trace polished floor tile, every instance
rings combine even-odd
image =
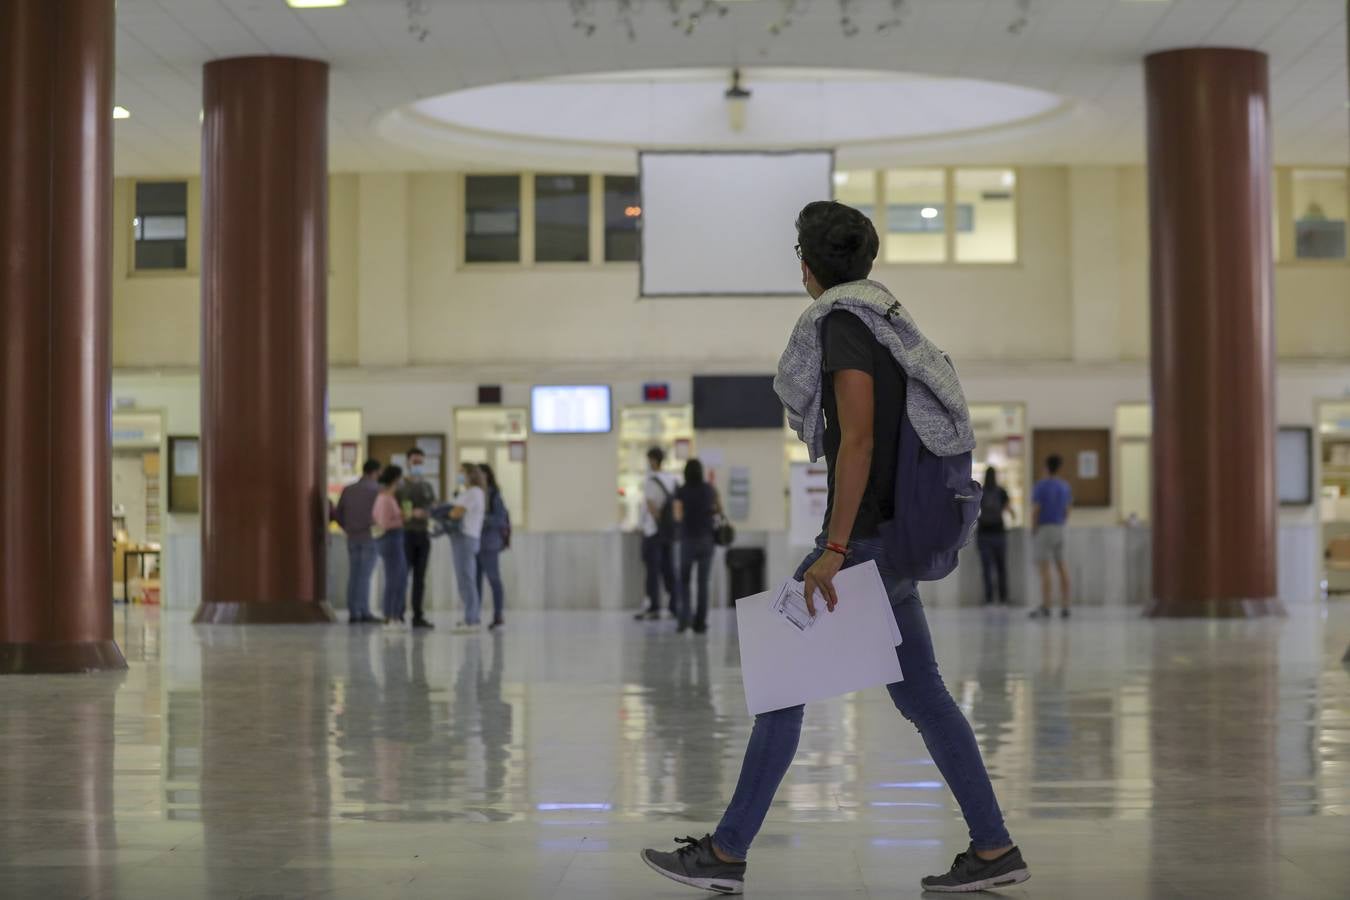
[[[626,615],[592,612],[521,613],[504,633],[471,637],[370,627],[192,627],[184,614],[118,609],[118,634],[132,665],[119,675],[6,678],[0,687],[0,898],[614,898],[698,896],[649,873],[636,857],[640,848],[712,829],[734,785],[750,724],[741,690],[733,617],[719,616],[709,636],[675,635],[669,623],[635,623]],[[1350,895],[1350,670],[1339,661],[1350,641],[1350,603],[1272,622],[1145,621],[1125,612],[1087,611],[1069,622],[1032,623],[1007,610],[933,610],[930,619],[949,688],[973,723],[1014,836],[1031,862],[1034,880],[1004,895],[1031,898],[1344,898]],[[880,689],[809,707],[799,753],[752,855],[748,894],[775,898],[918,898],[918,876],[943,869],[965,844],[964,826],[921,741]]]

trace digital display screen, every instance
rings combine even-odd
[[[699,376],[693,377],[694,426],[696,430],[711,429],[782,429],[786,425],[783,406],[774,389],[774,375]]]
[[[537,434],[573,434],[606,433],[612,430],[611,391],[609,385],[547,385],[533,387],[531,395],[532,431]]]

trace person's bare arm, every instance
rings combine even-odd
[[[827,540],[847,547],[870,476],[874,439],[874,379],[870,374],[859,370],[845,369],[832,374],[841,436],[834,474],[834,498]],[[814,615],[813,595],[817,590],[824,596],[828,610],[833,611],[838,601],[832,581],[846,559],[840,554],[827,549],[805,574],[805,597],[809,612]]]
[[[684,505],[682,500],[672,500],[673,505],[672,508],[674,520],[678,523],[682,523],[684,519]]]

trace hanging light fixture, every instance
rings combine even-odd
[[[732,80],[731,85],[724,94],[727,104],[729,123],[732,130],[736,132],[741,132],[745,128],[748,102],[752,93],[741,85],[741,71],[738,67],[732,70]]]

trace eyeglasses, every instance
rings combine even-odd
[[[800,244],[794,245],[794,250],[799,261],[804,259],[803,251]]]

